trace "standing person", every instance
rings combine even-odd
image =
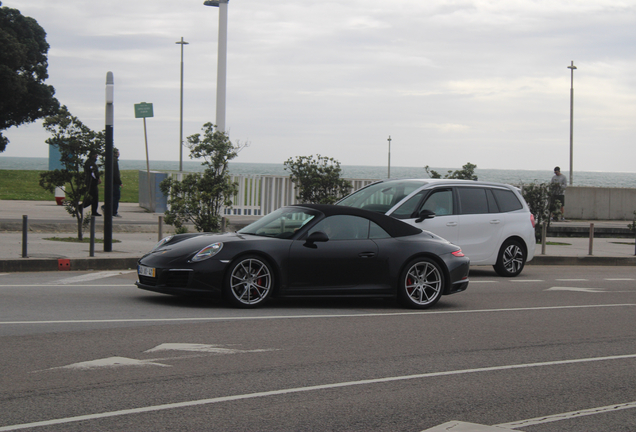
[[[121,197],[121,188],[123,184],[121,180],[120,171],[118,161],[120,154],[118,149],[114,147],[113,153],[114,157],[113,168],[113,201],[112,212],[113,217],[122,218],[118,213],[119,202]]]
[[[98,186],[101,182],[97,160],[98,155],[96,151],[91,151],[84,166],[85,179],[88,191],[83,204],[84,208],[91,206],[91,212],[93,216],[103,216],[97,212],[99,199],[99,195]]]
[[[564,203],[565,205],[564,193],[567,186],[567,180],[565,176],[560,172],[560,167],[556,166],[554,169],[554,175],[551,180],[552,183],[558,184],[558,188],[556,188],[556,194],[555,198],[561,202],[561,220],[564,220]]]

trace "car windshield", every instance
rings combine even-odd
[[[267,237],[282,238],[290,238],[302,227],[317,216],[319,213],[313,210],[301,208],[285,207],[272,212],[253,223],[238,231],[239,234],[247,234]]]
[[[428,183],[424,180],[396,180],[391,181],[376,183],[359,190],[342,199],[337,204],[351,207],[355,207],[378,212],[385,213],[404,198],[421,187]]]

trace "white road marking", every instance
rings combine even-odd
[[[494,425],[497,427],[501,427],[513,429],[541,424],[584,416],[600,414],[626,409],[636,408],[636,402],[630,402],[628,403],[618,404],[584,410],[575,411],[530,419],[512,422],[504,424]]]
[[[610,281],[632,281],[636,280],[636,279],[632,278],[606,278],[603,280]]]
[[[118,319],[90,320],[28,321],[8,321],[0,322],[0,325],[30,325],[71,324],[104,323],[162,322],[213,321],[239,321],[262,320],[289,319],[354,318],[404,316],[411,315],[436,315],[478,313],[507,312],[539,311],[544,310],[579,309],[609,307],[634,307],[636,304],[626,303],[628,304],[584,305],[513,308],[471,310],[439,311],[406,312],[386,313],[332,314],[300,315],[250,316],[204,317],[176,318]]]
[[[219,353],[225,353],[229,354],[239,352],[240,350],[233,349],[223,348],[217,345],[198,344],[176,343],[165,343],[144,352],[148,353],[160,351],[176,350],[177,351],[192,351],[196,352]]]
[[[518,283],[525,283],[532,282],[536,283],[541,282],[546,282],[543,280],[526,280],[520,279],[518,280],[512,280],[509,282]]]
[[[472,284],[489,283],[499,283],[499,281],[491,280],[470,280],[469,284],[470,282],[471,286]]]
[[[56,368],[52,368],[48,370],[61,369],[74,369],[85,370],[109,367],[134,366],[152,366],[171,367],[168,365],[157,363],[153,360],[139,360],[115,356],[113,357],[83,362],[76,363]]]
[[[54,282],[54,284],[59,284],[64,285],[74,283],[90,282],[91,281],[105,278],[129,273],[136,272],[136,270],[127,270],[125,271],[105,271],[76,276],[63,279]]]
[[[597,293],[606,292],[604,289],[600,288],[587,288],[567,287],[552,287],[545,290],[546,291],[571,291],[580,292]]]
[[[589,281],[589,279],[554,279],[557,281],[567,281],[572,282],[585,281]]]
[[[369,385],[446,376],[519,369],[556,366],[573,364],[630,359],[636,358],[636,354],[553,361],[499,366],[469,369],[426,373],[420,374],[353,381],[284,389],[212,398],[165,404],[78,416],[0,427],[0,432],[63,424],[136,414],[212,404],[265,397],[324,390],[350,387],[362,385]]]

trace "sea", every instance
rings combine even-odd
[[[480,181],[488,181],[518,185],[536,182],[538,183],[549,182],[553,175],[552,170],[526,170],[482,169],[476,168],[475,173]],[[636,173],[618,172],[605,172],[575,171],[573,177],[573,185],[579,186],[636,188]],[[283,164],[265,163],[252,163],[230,162],[229,167],[231,175],[265,175],[288,176],[290,172],[285,170]],[[48,170],[48,157],[10,157],[0,156],[0,170]],[[388,175],[388,166],[371,166],[341,165],[343,178],[354,179],[386,179]],[[390,178],[429,178],[423,167],[405,167],[391,166],[390,171]],[[150,171],[179,171],[179,161],[149,161]],[[147,170],[147,165],[145,160],[119,160],[120,170]],[[184,172],[198,172],[204,169],[200,161],[188,161],[182,163]],[[431,168],[444,176],[449,170],[454,171],[461,168]],[[561,171],[565,176],[569,179],[568,171]]]

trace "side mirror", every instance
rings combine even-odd
[[[316,248],[316,247],[315,243],[320,242],[327,242],[329,239],[326,233],[325,233],[321,231],[316,231],[309,235],[306,240],[304,246],[312,248]]]
[[[436,215],[433,211],[429,210],[422,210],[419,214],[417,219],[414,221],[417,223],[421,222],[426,219],[430,219],[435,217]]]

